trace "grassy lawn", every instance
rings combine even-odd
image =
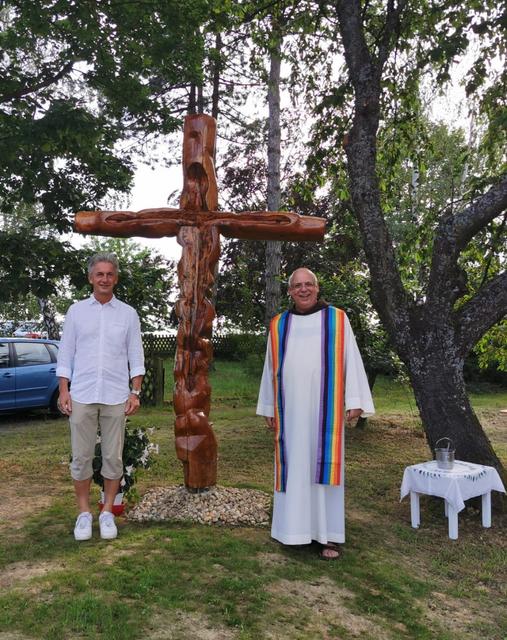
[[[75,509],[67,465],[69,452],[67,421],[34,416],[0,417],[0,640],[57,639],[239,640],[292,639],[477,639],[505,640],[507,636],[507,572],[506,513],[493,513],[493,528],[483,530],[479,512],[471,507],[459,517],[459,540],[449,541],[441,500],[421,499],[421,528],[411,529],[409,500],[399,503],[399,489],[404,467],[430,457],[410,391],[385,378],[374,386],[378,414],[364,430],[346,428],[347,542],[340,562],[320,561],[314,548],[284,548],[270,538],[268,529],[212,527],[173,523],[135,524],[119,517],[119,538],[106,544],[95,531],[91,541],[77,544],[72,537]],[[218,362],[212,376],[214,406],[212,418],[219,443],[219,484],[272,491],[272,443],[261,419],[254,414],[259,376],[238,363]],[[181,470],[174,453],[171,406],[143,410],[132,419],[132,424],[157,427],[153,437],[161,449],[153,467],[142,475],[138,487],[140,495],[151,487],[181,483]],[[498,454],[507,466],[507,418],[498,412],[507,406],[507,392],[473,394],[473,402]],[[171,375],[168,363],[167,395],[170,399]]]

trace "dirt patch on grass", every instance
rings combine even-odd
[[[482,409],[478,411],[479,418],[485,430],[493,445],[494,446],[507,444],[507,414],[503,414],[497,409]]]
[[[260,553],[256,556],[263,566],[270,567],[279,566],[283,566],[291,563],[293,561],[288,557],[278,553],[266,553]]]
[[[400,436],[405,435],[410,438],[424,438],[424,433],[421,427],[421,422],[418,413],[411,415],[405,413],[384,413],[380,416],[369,419],[369,423],[375,426],[386,430],[387,433],[396,436]]]
[[[9,589],[19,586],[37,577],[43,576],[53,571],[65,568],[62,563],[42,562],[38,563],[26,562],[17,562],[5,567],[0,575],[0,590]]]
[[[268,586],[268,591],[276,599],[272,601],[272,615],[270,621],[265,623],[264,638],[272,640],[283,638],[299,639],[310,638],[335,639],[341,633],[353,638],[374,638],[378,640],[390,640],[399,636],[386,633],[375,619],[353,613],[346,603],[352,603],[356,596],[348,589],[338,586],[328,578],[324,577],[312,582],[281,580]]]
[[[51,505],[53,497],[47,493],[41,495],[39,488],[32,493],[28,491],[28,486],[16,482],[14,486],[3,484],[2,489],[2,501],[0,501],[0,532],[8,529],[13,530],[22,528],[27,518],[42,511]]]
[[[148,626],[144,628],[142,637],[147,640],[234,640],[239,635],[233,630],[220,625],[215,625],[203,614],[192,612],[186,612],[179,610],[158,613],[152,617]]]
[[[459,599],[444,593],[433,592],[428,600],[422,603],[425,617],[432,626],[436,622],[444,628],[448,628],[450,624],[457,637],[467,640],[474,640],[480,636],[492,640],[504,638],[501,632],[495,633],[495,624],[490,611],[484,611],[483,605],[478,601],[470,599]]]

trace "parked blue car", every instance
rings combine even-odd
[[[58,399],[58,380],[56,376],[56,365],[59,341],[42,339],[0,338],[0,412],[39,408],[49,408],[51,412],[58,413],[57,403]]]

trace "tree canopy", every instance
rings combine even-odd
[[[207,0],[136,2],[64,2],[56,0],[34,3],[27,0],[8,0],[0,11],[0,132],[0,200],[2,211],[8,213],[21,203],[41,205],[46,219],[59,230],[68,230],[70,212],[95,206],[111,188],[126,192],[130,186],[133,169],[133,157],[153,134],[159,136],[174,130],[186,109],[188,85],[200,78],[203,43],[200,27],[211,6]]]

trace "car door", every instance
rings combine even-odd
[[[45,344],[33,341],[14,343],[16,355],[16,408],[48,406],[52,395],[57,385],[56,372],[56,363],[52,361],[51,355]]]
[[[15,408],[15,368],[12,364],[10,356],[9,342],[0,342],[0,410],[9,410]]]

